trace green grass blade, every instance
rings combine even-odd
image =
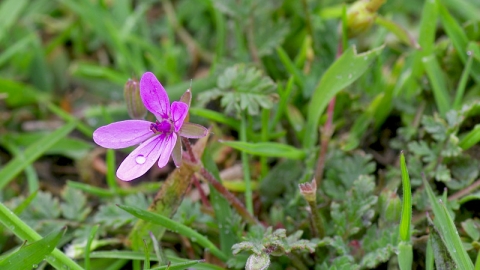
[[[273,142],[253,143],[244,142],[236,141],[221,141],[222,144],[229,146],[233,148],[253,155],[271,157],[280,157],[294,159],[303,159],[305,156],[305,151],[296,148],[292,146],[280,143]]]
[[[362,75],[368,68],[373,60],[382,52],[384,47],[382,46],[357,55],[355,48],[350,48],[343,53],[328,69],[323,75],[318,85],[315,89],[308,108],[308,114],[306,130],[303,144],[305,149],[309,149],[315,145],[318,135],[318,130],[319,120],[326,107],[332,98],[340,91],[352,83]]]
[[[479,142],[480,142],[480,124],[476,124],[473,129],[469,132],[460,140],[459,145],[463,150],[465,150],[469,149],[475,145]]]
[[[434,260],[432,244],[432,240],[429,238],[427,242],[426,255],[426,266],[426,270],[434,270]]]
[[[410,180],[404,155],[402,151],[400,158],[400,163],[402,179],[403,197],[402,212],[400,226],[400,239],[406,242],[410,242],[411,229],[412,209],[412,204],[411,191]]]
[[[293,89],[293,86],[294,78],[292,75],[288,80],[285,89],[279,93],[280,99],[278,103],[277,109],[274,116],[272,121],[269,126],[270,130],[273,130],[280,120],[282,116],[286,115],[286,110],[288,102],[290,98],[290,95]],[[279,89],[280,89],[280,84],[278,85]]]
[[[158,267],[150,268],[150,270],[161,270],[166,269],[170,270],[183,269],[187,269],[191,266],[195,265],[204,261],[205,260],[200,260],[196,261],[191,261],[178,263],[162,266]]]
[[[419,44],[416,41],[402,26],[395,22],[381,16],[377,16],[375,20],[375,23],[382,26],[395,35],[398,39],[406,44],[411,47],[418,49],[420,48]]]
[[[37,190],[33,192],[27,197],[15,208],[13,212],[17,215],[20,215],[30,204],[35,198],[38,193],[38,190]]]
[[[475,6],[474,1],[466,0],[443,0],[444,3],[452,10],[456,11],[456,13],[460,14],[465,18],[472,21],[478,20],[478,14],[480,13],[480,9],[479,9],[477,4],[477,6]]]
[[[215,212],[215,218],[220,226],[218,226],[219,232],[219,238],[220,247],[223,253],[228,255],[232,254],[231,252],[231,248],[237,241],[237,235],[233,228],[234,224],[232,224],[233,217],[233,213],[228,201],[214,188],[210,185],[210,201]],[[202,162],[205,168],[217,179],[221,180],[220,174],[218,168],[213,159],[210,150],[205,148],[205,152],[202,156]]]
[[[459,236],[454,223],[448,212],[447,208],[443,202],[437,200],[428,182],[424,178],[424,183],[425,189],[428,195],[435,218],[434,223],[436,228],[441,235],[444,243],[450,255],[460,269],[468,270],[473,268],[473,264],[467,253],[464,248],[461,240]]]
[[[458,55],[464,64],[466,64],[468,55],[467,52],[467,48],[469,41],[467,35],[460,24],[454,19],[446,8],[442,4],[440,0],[436,0],[442,24],[445,30],[453,45],[458,52]],[[473,63],[472,76],[477,82],[480,82],[480,71],[478,63]]]
[[[298,86],[303,89],[304,83],[304,77],[303,75],[290,58],[285,50],[281,47],[277,47],[276,51],[278,55],[286,70],[291,74],[292,74],[295,81]]]
[[[471,52],[467,52],[469,56],[467,60],[466,64],[462,73],[462,75],[456,91],[453,107],[454,109],[458,110],[461,108],[462,104],[462,100],[464,95],[467,82],[471,69],[473,60],[473,56]]]
[[[90,257],[91,245],[93,241],[94,240],[99,227],[99,225],[94,225],[91,229],[88,237],[87,242],[85,246],[84,265],[85,269],[90,269]]]
[[[226,260],[227,256],[222,252],[207,238],[187,226],[177,222],[164,216],[152,213],[142,209],[134,207],[122,205],[117,205],[122,209],[135,216],[146,221],[162,226],[169,230],[176,232],[189,238],[194,242],[196,242],[205,248],[208,248],[212,254],[222,260]]]
[[[445,77],[435,56],[436,55],[430,55],[421,59],[432,86],[434,98],[436,102],[437,107],[441,115],[445,116],[446,112],[451,109],[451,103],[446,84]]]
[[[68,134],[76,127],[77,123],[76,121],[72,121],[48,135],[42,138],[35,143],[31,145],[25,150],[23,154],[15,157],[10,162],[5,165],[0,172],[0,189],[4,188],[10,181],[23,170],[32,163],[57,142]]]
[[[98,251],[91,253],[91,258],[110,258],[114,259],[133,260],[143,260],[145,255],[141,252],[131,251]],[[195,269],[200,270],[220,270],[225,269],[211,264],[205,263],[200,262],[199,264],[195,266]],[[174,264],[182,263],[187,262],[192,262],[192,260],[189,260],[171,256],[167,256],[168,260]],[[153,261],[158,260],[154,254],[150,254],[151,260]],[[199,261],[194,260],[195,263]]]
[[[398,248],[398,260],[399,266],[401,270],[408,270],[412,269],[413,257],[413,253],[412,246],[410,243],[404,242],[403,241],[399,243]]]
[[[0,203],[0,222],[13,233],[22,240],[32,242],[42,239],[40,235],[26,224],[17,216],[4,205],[5,204]],[[83,269],[58,249],[54,249],[49,256],[46,257],[46,260],[53,266],[58,269],[83,270]]]
[[[64,228],[58,232],[53,232],[49,234],[40,240],[34,242],[21,247],[17,252],[11,254],[0,262],[0,269],[6,270],[10,270],[27,269],[36,268],[36,265],[44,260],[46,256],[50,254],[55,248],[65,232],[67,228]]]
[[[403,200],[401,218],[399,230],[400,239],[398,256],[399,264],[401,270],[408,270],[412,268],[413,256],[411,241],[411,230],[412,208],[411,189],[410,180],[403,151],[400,156],[400,163],[402,179],[403,196]]]
[[[27,0],[6,0],[1,2],[0,9],[0,42],[5,37],[9,30],[9,28],[17,22],[21,12],[27,5],[29,1]]]
[[[446,247],[444,242],[441,237],[437,229],[429,219],[430,228],[429,241],[432,247],[432,257],[435,262],[436,269],[458,269],[458,266],[452,258]]]

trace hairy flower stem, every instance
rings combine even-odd
[[[209,171],[204,168],[202,164],[198,164],[201,165],[198,173],[214,187],[236,210],[239,214],[243,218],[249,223],[253,225],[262,225],[259,220],[252,215],[252,213],[247,210],[240,200],[239,200],[230,192],[217,180],[215,178]],[[190,156],[192,162],[197,164],[201,162],[196,158],[188,139],[182,138],[184,144]]]
[[[190,143],[188,139],[183,137],[182,136],[182,141],[185,146],[186,149],[189,154],[190,158],[190,161],[193,163],[197,163],[198,161],[194,153]]]
[[[317,165],[315,173],[315,178],[317,182],[317,186],[320,187],[323,176],[326,159],[326,155],[328,150],[328,145],[330,141],[331,137],[333,133],[333,123],[332,125],[335,102],[336,98],[334,97],[330,102],[328,106],[327,113],[327,120],[322,129],[322,133],[320,137],[321,139],[321,143],[319,156],[317,161]]]
[[[325,237],[325,231],[324,227],[323,220],[320,215],[317,208],[317,199],[316,201],[317,193],[317,183],[315,179],[311,179],[313,181],[300,184],[299,185],[300,192],[308,203],[310,208],[310,212],[313,225],[313,230],[315,233],[315,235],[321,238]]]
[[[317,232],[317,236],[321,239],[325,237],[325,231],[323,223],[323,220],[320,215],[318,211],[317,206],[316,200],[312,201],[308,201],[309,206],[310,206],[313,224]]]
[[[194,176],[193,174],[192,178],[192,182],[193,184],[197,189],[199,193],[200,197],[201,200],[203,205],[207,207],[211,207],[211,205],[207,198],[206,194],[201,185],[201,184],[195,174]]]

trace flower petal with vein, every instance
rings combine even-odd
[[[93,140],[99,145],[106,148],[116,149],[139,145],[136,149],[129,154],[126,159],[122,162],[117,171],[117,177],[122,180],[129,181],[139,177],[147,172],[156,162],[160,168],[165,166],[168,162],[171,155],[175,164],[177,167],[181,165],[182,147],[180,136],[188,138],[200,138],[206,136],[208,131],[205,127],[187,122],[184,122],[188,114],[191,97],[190,89],[181,97],[180,101],[175,101],[170,104],[168,96],[165,90],[152,72],[146,72],[142,77],[140,81],[140,93],[142,101],[145,106],[150,112],[156,116],[157,120],[153,122],[141,120],[129,120],[117,122],[101,127],[94,131],[93,136]]]

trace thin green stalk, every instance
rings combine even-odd
[[[0,222],[7,228],[23,241],[33,242],[42,239],[40,235],[26,224],[8,208],[4,204],[0,203]],[[54,250],[46,259],[51,265],[58,269],[83,270],[82,268],[58,249],[54,249]]]
[[[84,267],[86,270],[90,270],[90,255],[91,245],[93,241],[95,238],[95,236],[99,227],[99,225],[96,225],[91,228],[89,236],[87,240],[87,244],[85,246],[84,266]]]
[[[115,169],[115,151],[112,149],[108,149],[106,153],[107,172],[106,176],[106,180],[109,187],[116,194],[119,188],[116,178]]]
[[[467,53],[469,56],[466,63],[459,83],[456,92],[453,108],[457,110],[461,108],[463,98],[467,81],[469,76],[472,64],[473,54],[474,53],[468,52]]]
[[[143,269],[146,270],[150,269],[150,252],[148,247],[148,243],[144,240],[145,250],[144,248],[145,257]]]
[[[281,118],[285,113],[289,98],[293,88],[294,78],[295,77],[291,76],[290,77],[287,82],[285,89],[279,93],[281,98],[280,99],[279,103],[272,122],[269,124],[270,130],[274,130],[276,125],[277,125]]]
[[[263,109],[262,111],[261,120],[262,124],[261,133],[261,141],[263,142],[267,142],[268,140],[269,125],[270,111],[269,109]],[[261,156],[260,158],[261,170],[261,174],[263,178],[268,172],[267,156]]]
[[[241,154],[242,163],[243,171],[245,182],[245,189],[246,187],[245,194],[246,208],[250,214],[253,214],[253,206],[252,193],[250,173],[248,154],[242,151]],[[240,137],[240,141],[245,142],[247,142],[247,137],[246,133],[247,129],[247,124],[246,113],[242,111],[241,120]]]

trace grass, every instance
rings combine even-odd
[[[271,269],[380,269],[397,266],[401,269],[480,268],[477,201],[480,171],[478,151],[480,108],[480,35],[478,31],[480,4],[464,0],[402,1],[266,1],[174,0],[162,1],[38,0],[33,2],[6,0],[0,3],[0,224],[0,264],[2,269],[185,269],[259,269],[267,266]],[[188,121],[211,128],[207,139],[184,141],[184,164],[176,169],[171,161],[164,169],[156,166],[132,182],[118,180],[115,171],[132,149],[105,149],[93,143],[92,134],[100,126],[129,119],[122,88],[129,79],[139,80],[145,71],[152,71],[165,87],[171,101],[177,101],[189,87],[193,96]],[[144,120],[156,121],[150,113]]]

